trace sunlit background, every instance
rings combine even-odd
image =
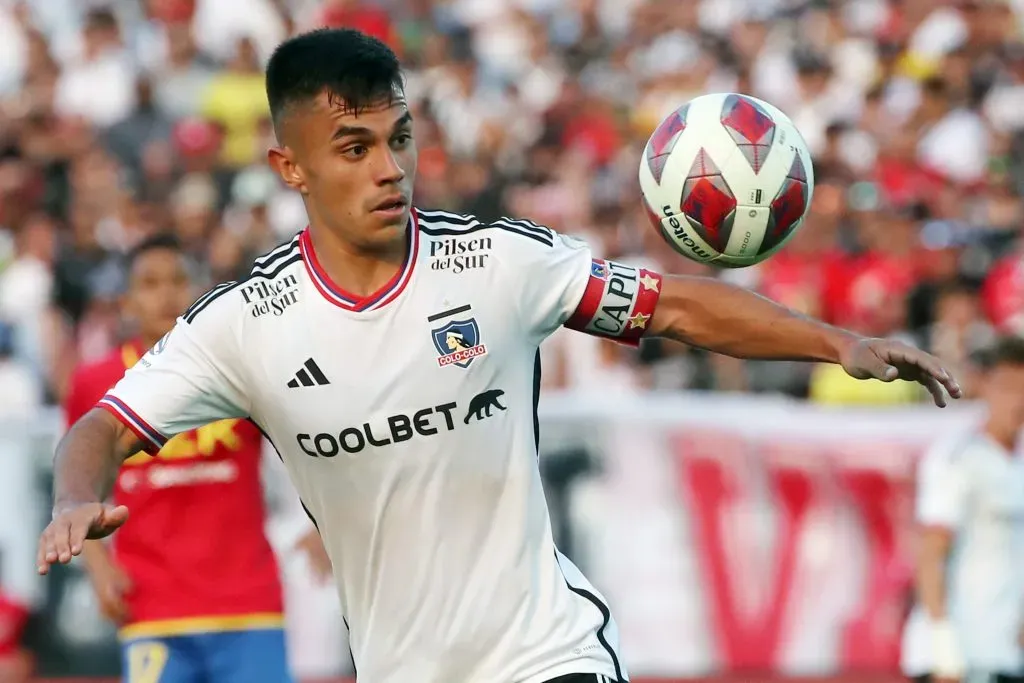
[[[289,34],[322,25],[358,27],[387,41],[403,58],[420,159],[415,204],[491,217],[517,215],[584,238],[599,255],[674,273],[718,275],[808,313],[870,335],[906,338],[952,363],[971,392],[971,355],[999,333],[1024,333],[1024,203],[1024,0],[0,0],[0,650],[9,681],[20,681],[27,651],[36,676],[117,674],[115,630],[100,617],[87,579],[77,563],[42,580],[34,574],[34,539],[49,515],[50,457],[63,423],[59,408],[73,367],[109,354],[131,331],[118,313],[125,252],[148,235],[172,231],[187,246],[199,290],[249,270],[251,260],[306,225],[300,198],[284,189],[263,162],[272,139],[261,69],[275,45]],[[783,363],[747,363],[654,341],[636,350],[562,331],[544,345],[543,468],[559,543],[613,603],[629,668],[639,678],[825,676],[895,675],[901,626],[909,603],[913,464],[923,447],[973,419],[970,406],[939,414],[910,384],[854,383],[835,368]],[[644,142],[662,116],[697,94],[742,91],[772,102],[792,117],[814,152],[817,189],[806,225],[785,250],[757,268],[719,272],[679,258],[649,229],[638,199],[637,167]],[[345,636],[331,586],[318,586],[287,540],[304,521],[272,472],[270,533],[282,555],[293,668],[302,676],[328,678],[352,673]]]

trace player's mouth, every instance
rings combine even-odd
[[[398,218],[402,216],[409,206],[409,201],[404,195],[396,194],[388,197],[377,204],[372,210],[373,213],[385,218]]]

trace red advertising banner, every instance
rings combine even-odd
[[[976,419],[975,409],[855,411],[828,410],[794,402],[762,398],[639,396],[619,400],[604,398],[547,403],[548,424],[565,427],[553,436],[563,446],[577,433],[598,456],[602,472],[578,492],[572,514],[575,532],[581,537],[580,561],[589,577],[608,598],[619,627],[625,661],[633,674],[696,677],[771,671],[772,676],[825,677],[853,672],[869,675],[897,672],[903,623],[912,601],[913,502],[916,461],[931,443],[958,435]]]

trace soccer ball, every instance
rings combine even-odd
[[[639,177],[645,208],[653,226],[677,252],[693,260],[726,267],[744,267],[763,261],[781,248],[798,231],[812,199],[814,182],[811,158],[805,141],[790,119],[771,104],[747,95],[728,93],[701,96],[682,106],[663,120],[648,141],[640,164]]]

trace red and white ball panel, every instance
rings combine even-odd
[[[730,93],[699,96],[668,116],[651,136],[640,164],[639,176],[647,212],[654,226],[678,252],[694,260],[728,266],[745,266],[763,260],[782,247],[800,226],[813,194],[813,169],[807,145],[791,121],[774,106],[750,96]]]

